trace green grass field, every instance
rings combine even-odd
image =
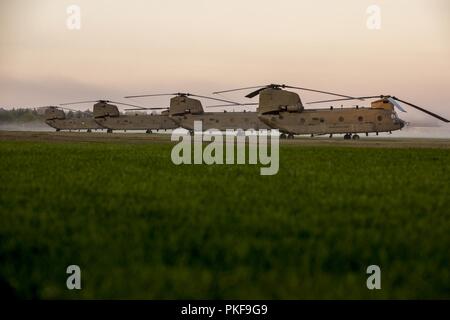
[[[331,147],[285,145],[280,148],[280,170],[276,176],[259,176],[259,165],[219,166],[195,165],[174,166],[170,160],[171,143],[138,144],[116,143],[47,143],[2,141],[0,145],[0,279],[2,290],[21,298],[139,298],[162,299],[185,298],[258,298],[291,299],[314,298],[450,298],[450,149],[406,149]],[[66,290],[66,266],[78,264],[82,271],[82,291]],[[366,287],[366,266],[378,264],[382,272],[382,290],[369,291]]]

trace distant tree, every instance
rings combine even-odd
[[[36,109],[24,108],[15,108],[8,110],[1,108],[0,111],[0,123],[23,123],[35,121],[39,121],[43,119],[43,116],[38,113]]]

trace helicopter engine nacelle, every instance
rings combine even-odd
[[[301,112],[304,108],[299,95],[294,92],[278,89],[268,88],[261,91],[259,95],[259,113],[263,114],[268,113],[273,113],[281,111],[297,112]]]
[[[94,104],[93,108],[94,118],[108,117],[119,117],[120,113],[118,107],[115,105],[110,104],[105,102],[99,102],[95,104]]]
[[[44,113],[46,121],[47,120],[51,120],[60,119],[60,120],[65,119],[65,115],[64,111],[56,107],[50,107],[46,108]]]
[[[180,115],[188,113],[195,114],[200,114],[204,112],[201,102],[199,100],[187,97],[188,96],[178,96],[171,98],[170,103],[169,114],[172,115]]]

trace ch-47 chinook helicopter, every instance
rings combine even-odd
[[[194,129],[194,121],[201,121],[203,130],[217,129],[223,131],[229,129],[240,129],[244,130],[251,129],[255,130],[264,129],[270,129],[267,125],[260,121],[256,112],[205,112],[202,105],[201,101],[192,97],[200,98],[218,101],[226,104],[211,106],[209,107],[239,106],[243,106],[243,104],[228,100],[220,99],[189,93],[170,93],[168,94],[152,94],[127,96],[124,98],[156,97],[157,96],[173,96],[170,100],[170,106],[166,108],[169,115],[179,127],[185,128],[192,133]],[[144,110],[149,108],[139,108],[134,110]]]
[[[81,101],[62,104],[63,105],[68,105],[90,103],[94,103],[93,108],[94,119],[97,124],[107,129],[110,134],[114,130],[146,130],[147,133],[152,133],[152,130],[165,130],[174,129],[178,127],[174,121],[168,116],[167,112],[163,112],[162,114],[121,114],[117,106],[118,105],[122,105],[136,108],[135,110],[151,109],[155,110],[166,109],[164,108],[146,108],[136,105],[106,100],[96,100],[92,101]]]
[[[45,123],[57,131],[66,130],[87,130],[87,132],[91,132],[92,130],[105,129],[95,121],[93,117],[77,118],[67,118],[64,110],[76,111],[76,110],[54,106],[41,107],[44,108],[44,113]]]
[[[402,129],[406,123],[397,116],[395,108],[405,112],[398,102],[403,103],[428,114],[444,122],[450,121],[427,110],[393,96],[386,95],[362,97],[355,97],[343,96],[339,99],[309,102],[308,104],[353,100],[378,99],[371,103],[371,108],[351,107],[341,108],[331,107],[327,109],[305,109],[303,104],[298,94],[293,92],[282,89],[290,88],[329,94],[338,95],[333,93],[285,85],[272,84],[270,85],[235,89],[216,92],[220,93],[252,89],[258,89],[245,96],[251,99],[259,94],[259,105],[258,110],[260,120],[273,128],[278,128],[282,133],[281,138],[292,138],[296,135],[323,135],[344,134],[344,139],[360,139],[358,134],[363,133],[367,134],[372,133],[389,132]]]

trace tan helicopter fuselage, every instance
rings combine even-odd
[[[116,105],[101,102],[94,104],[94,119],[101,126],[111,130],[168,130],[177,128],[178,126],[169,116],[167,112],[162,114],[145,114],[121,115]]]
[[[96,118],[97,123],[104,127],[108,129],[115,130],[165,130],[174,129],[178,127],[175,123],[169,116],[165,115],[156,114],[152,115],[144,114],[138,114],[134,115],[122,115],[118,117],[110,117]]]
[[[202,129],[206,131],[208,130],[215,129],[223,131],[228,129],[233,130],[241,129],[244,130],[254,129],[252,130],[269,129],[268,126],[260,121],[256,112],[204,112],[201,101],[184,96],[176,96],[171,99],[169,111],[170,117],[176,122],[178,126],[191,131],[194,130],[194,121],[202,121]]]
[[[266,89],[260,92],[259,119],[272,128],[277,129],[284,133],[297,135],[346,134],[389,132],[400,129],[404,126],[404,122],[398,118],[394,110],[394,105],[387,99],[378,100],[372,103],[370,108],[349,107],[345,108],[313,109],[305,109],[299,97],[296,93],[277,89]]]
[[[64,111],[55,107],[50,107],[46,109],[44,114],[45,118],[45,123],[51,127],[56,129],[57,131],[62,130],[90,130],[105,129],[95,121],[94,118],[66,118]]]
[[[270,129],[270,127],[265,124],[258,118],[258,114],[255,112],[205,112],[201,114],[186,114],[178,116],[171,116],[179,126],[188,130],[194,130],[194,121],[202,121],[202,129],[206,131],[213,129],[224,131],[228,129],[232,130],[236,130],[240,129],[245,130],[251,130]]]
[[[260,120],[273,128],[277,128],[282,132],[300,135],[311,134],[319,135],[322,134],[345,134],[349,133],[354,134],[359,133],[388,132],[398,130],[404,126],[403,122],[398,119],[394,111],[390,110],[374,108],[335,108],[331,109],[308,109],[301,112],[281,112],[277,114],[272,114],[260,115]]]

